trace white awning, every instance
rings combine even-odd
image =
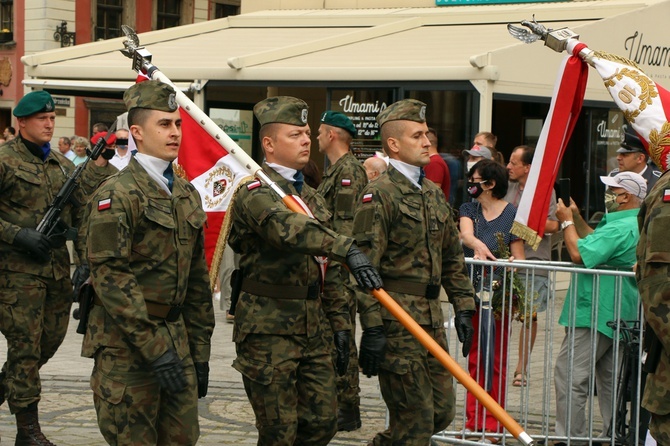
[[[153,55],[153,62],[174,82],[181,82],[180,88],[188,87],[195,79],[233,81],[275,82],[438,81],[463,80],[486,84],[493,93],[546,97],[551,96],[561,56],[537,43],[524,46],[507,33],[506,25],[534,17],[549,28],[570,26],[593,48],[626,56],[625,41],[636,32],[643,33],[646,41],[659,43],[666,41],[663,21],[670,17],[670,0],[596,0],[566,2],[420,8],[262,11],[180,27],[140,34],[140,41]],[[56,89],[89,91],[122,88],[134,81],[131,62],[120,53],[123,39],[119,38],[25,56],[21,59],[27,68],[26,85]],[[608,100],[606,90],[591,76],[586,99]],[[668,63],[663,67],[642,67],[652,76],[670,78]]]

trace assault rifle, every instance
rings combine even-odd
[[[77,229],[70,227],[61,220],[61,214],[64,208],[70,201],[75,199],[71,196],[79,185],[80,178],[86,166],[91,159],[96,160],[104,151],[110,136],[115,132],[116,126],[116,121],[104,137],[99,140],[92,149],[88,151],[86,159],[78,165],[54,198],[46,213],[38,225],[36,230],[49,238],[53,243],[57,244],[64,243],[64,240],[76,240]],[[73,203],[77,206],[81,203]]]

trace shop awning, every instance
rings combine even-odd
[[[154,62],[171,79],[186,86],[198,80],[272,82],[421,81],[444,81],[463,80],[493,84],[493,93],[550,96],[561,57],[538,43],[524,46],[507,33],[506,24],[534,18],[550,28],[570,27],[578,32],[591,47],[616,52],[627,32],[615,27],[617,23],[629,23],[636,12],[648,7],[662,8],[657,17],[669,18],[670,0],[596,0],[551,3],[415,8],[262,11],[158,31],[139,34],[140,41],[153,55]],[[119,38],[25,56],[21,59],[27,68],[25,84],[53,89],[90,91],[100,87],[125,89],[134,79],[130,61],[120,53],[123,39]],[[607,100],[605,90],[601,86],[589,89],[587,99]],[[664,26],[644,25],[644,35],[663,32]],[[646,16],[643,23],[655,20],[654,14]],[[605,48],[597,47],[603,41]]]

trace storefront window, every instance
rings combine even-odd
[[[210,108],[209,113],[210,118],[234,141],[250,156],[252,155],[253,119],[253,111],[247,110],[220,108]]]
[[[394,91],[389,89],[382,89],[378,90],[372,89],[343,89],[341,90],[330,90],[328,94],[330,102],[329,109],[342,112],[348,116],[356,128],[358,133],[352,143],[352,151],[357,158],[362,161],[382,150],[378,124],[375,117],[389,105],[393,102]]]

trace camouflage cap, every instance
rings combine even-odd
[[[52,97],[48,92],[41,90],[33,91],[25,95],[19,102],[13,111],[13,115],[18,118],[25,117],[38,113],[45,112],[53,112],[55,109],[55,105]]]
[[[307,125],[308,107],[306,103],[300,99],[288,96],[277,96],[268,98],[261,101],[256,104],[253,109],[254,114],[262,126],[271,123],[284,123],[299,126],[303,126]]]
[[[340,112],[334,111],[327,111],[322,114],[320,121],[325,124],[336,127],[344,129],[354,137],[357,135],[357,131],[355,127],[349,118],[344,114]]]
[[[426,104],[420,101],[413,99],[405,99],[396,102],[387,107],[379,113],[376,119],[380,127],[387,122],[397,120],[408,120],[422,123],[426,122]]]
[[[175,112],[178,108],[175,91],[171,86],[157,80],[151,80],[133,84],[124,94],[123,99],[128,110],[136,108],[140,108],[156,110],[168,112]]]

